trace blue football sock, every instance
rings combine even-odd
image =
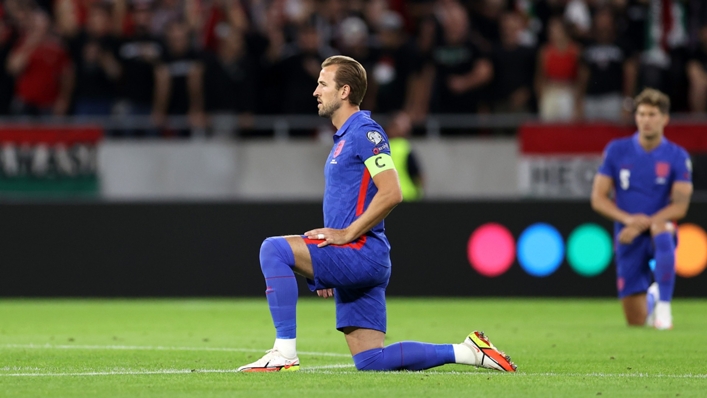
[[[655,264],[654,276],[659,288],[659,301],[671,301],[673,295],[675,280],[675,246],[672,233],[668,232],[664,232],[654,236],[655,252]]]
[[[410,341],[406,341],[393,344],[384,348],[377,348],[361,352],[353,356],[354,363],[358,370],[388,371],[391,370],[422,370],[450,363],[455,363],[455,356],[452,344],[433,344]]]
[[[291,339],[296,338],[296,306],[298,298],[298,288],[294,273],[292,269],[295,263],[294,255],[290,246],[286,239],[281,237],[270,237],[265,240],[261,246],[260,253],[260,261],[267,288],[265,292],[276,332],[276,338]]]

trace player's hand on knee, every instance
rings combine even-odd
[[[626,227],[632,227],[637,229],[641,231],[647,230],[651,226],[652,222],[651,218],[645,214],[639,213],[641,214],[633,214],[628,218],[626,224],[625,222]]]
[[[324,247],[328,245],[341,245],[349,243],[353,240],[347,236],[346,230],[341,229],[323,228],[319,228],[321,229],[316,229],[305,232],[304,235],[311,239],[320,240],[324,241],[317,246],[319,247]]]
[[[316,291],[318,296],[326,299],[327,298],[333,297],[334,295],[333,289],[329,288],[330,289],[320,289]]]
[[[642,232],[636,228],[628,226],[622,229],[619,233],[618,238],[619,242],[623,244],[628,244],[632,243],[635,238]]]

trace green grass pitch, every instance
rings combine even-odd
[[[334,310],[332,300],[301,298],[298,309],[298,346],[302,368],[300,372],[272,374],[237,374],[232,370],[259,357],[272,344],[274,333],[264,299],[168,300],[0,300],[0,397],[272,397],[276,396],[339,397],[706,397],[707,393],[707,300],[677,299],[673,304],[675,330],[667,331],[625,327],[617,300],[551,299],[389,299],[387,341],[414,340],[442,343],[459,342],[473,329],[484,330],[496,346],[510,354],[520,369],[515,375],[451,364],[422,372],[356,372],[342,335],[334,329]]]

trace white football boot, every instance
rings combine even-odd
[[[654,281],[649,287],[646,294],[648,315],[647,314],[645,325],[648,326],[653,327],[655,322],[656,316],[656,305],[659,299],[659,289],[658,284]]]
[[[298,357],[292,358],[286,358],[280,354],[280,352],[275,349],[271,349],[260,359],[252,363],[242,366],[237,369],[238,372],[268,372],[291,371],[298,371],[300,367],[300,363]]]
[[[472,351],[476,359],[474,365],[480,367],[488,368],[508,372],[516,372],[517,366],[511,360],[510,356],[497,349],[488,339],[483,332],[475,331],[468,335],[462,344]]]
[[[655,319],[653,323],[653,328],[660,330],[669,330],[673,328],[671,309],[671,303],[664,301],[658,301],[654,310],[655,314]]]

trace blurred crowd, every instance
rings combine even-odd
[[[246,129],[254,114],[316,114],[316,102],[312,95],[323,59],[341,53],[356,58],[368,69],[369,87],[362,107],[380,114],[407,113],[414,124],[422,122],[429,113],[537,113],[543,120],[620,120],[631,114],[631,97],[644,86],[658,88],[671,95],[674,112],[707,112],[707,2],[701,0],[225,0],[3,0],[0,7],[0,115],[146,116],[157,127],[143,134],[163,134],[159,128],[170,115],[183,115],[192,127],[207,127],[213,115],[235,114]],[[174,134],[189,135],[188,128]]]

